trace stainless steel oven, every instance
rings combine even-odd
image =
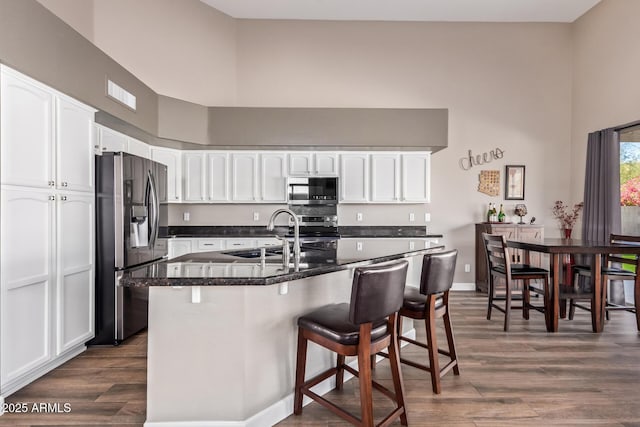
[[[338,203],[338,177],[291,177],[288,181],[288,193],[290,205],[334,205]]]

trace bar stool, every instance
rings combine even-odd
[[[355,425],[370,427],[374,426],[372,392],[372,386],[380,391],[396,403],[396,408],[377,425],[387,425],[399,415],[402,425],[408,425],[404,400],[404,387],[400,369],[396,324],[398,311],[402,305],[408,262],[404,260],[388,264],[357,268],[354,272],[350,303],[334,304],[322,307],[298,319],[298,341],[296,375],[294,402],[294,414],[298,415],[302,414],[302,400],[305,395],[321,404],[337,415]],[[310,388],[336,374],[336,389],[342,389],[344,369],[359,378],[361,407],[361,419],[358,418],[310,390]],[[308,340],[337,353],[337,361],[336,366],[304,382]],[[394,392],[373,381],[370,357],[386,347],[389,351]],[[358,356],[358,372],[345,364],[345,356]]]
[[[452,369],[455,375],[460,375],[450,316],[449,303],[449,292],[452,285],[457,257],[457,250],[448,251],[424,255],[419,289],[414,287],[406,287],[405,292],[403,306],[400,310],[398,339],[428,349],[429,366],[406,359],[399,359],[403,363],[430,372],[433,392],[437,394],[441,394],[441,383],[440,378]],[[402,316],[425,321],[427,344],[401,336]],[[436,332],[436,321],[439,317],[443,319],[448,345],[448,351],[438,348]],[[440,369],[438,354],[442,354],[449,357],[450,361]]]

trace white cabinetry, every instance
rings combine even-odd
[[[338,157],[336,153],[321,153],[302,152],[298,153],[289,153],[289,175],[325,175],[334,176],[338,174]]]
[[[97,143],[95,147],[97,150],[97,154],[104,152],[128,152],[129,145],[127,136],[111,129],[96,124],[95,126],[97,134]]]
[[[176,239],[168,239],[168,259],[172,259],[186,254],[193,253],[193,247],[191,239]]]
[[[2,160],[0,232],[0,395],[7,395],[32,381],[85,349],[84,343],[94,336],[94,214],[93,109],[19,73],[0,66],[1,91],[0,95]]]
[[[167,165],[167,198],[169,202],[177,202],[181,200],[182,196],[182,158],[180,150],[166,148],[152,147],[151,150],[151,160]]]
[[[49,192],[35,189],[3,189],[1,197],[2,210],[0,232],[2,236],[0,248],[1,262],[0,327],[0,389],[3,395],[9,386],[27,374],[51,360],[52,308],[52,290],[55,276],[53,259],[54,243],[54,203]]]
[[[393,153],[375,154],[371,155],[371,202],[396,202],[399,200],[400,186],[400,155]]]
[[[365,153],[350,153],[348,154],[341,154],[340,171],[340,201],[348,203],[365,203],[369,201],[369,156]]]
[[[402,202],[418,202],[425,203],[430,202],[430,153],[417,152],[415,153],[408,153],[402,154]]]
[[[151,159],[151,153],[150,146],[143,142],[133,138],[128,138],[128,148],[127,152],[134,155],[148,159]]]
[[[193,202],[203,202],[206,196],[205,191],[206,173],[205,154],[198,152],[187,152],[183,154],[183,178],[184,186],[183,197],[184,201]]]
[[[253,202],[257,201],[258,197],[257,179],[258,175],[258,158],[257,154],[236,152],[231,154],[231,160],[232,164],[231,168],[232,174],[231,184],[232,190],[232,201],[237,202]]]
[[[65,97],[56,97],[56,167],[57,175],[56,184],[58,188],[80,191],[93,191],[94,172],[93,161],[93,118],[95,110]]]
[[[286,154],[278,153],[264,153],[260,155],[260,195],[259,199],[263,202],[283,203],[287,203],[286,174]]]
[[[57,254],[56,306],[58,311],[57,316],[56,335],[57,339],[56,356],[61,354],[77,345],[82,345],[94,336],[94,304],[87,303],[94,300],[94,288],[93,284],[94,270],[94,247],[93,242],[94,228],[93,224],[94,206],[94,196],[90,194],[80,194],[70,193],[57,195],[57,225],[56,230]]]
[[[9,184],[17,184],[46,188],[52,186],[55,178],[54,165],[54,95],[45,88],[35,82],[12,73],[3,67],[1,75],[0,138],[2,142],[0,158],[2,183]]]
[[[208,200],[215,202],[225,202],[229,201],[229,155],[226,153],[213,153],[207,153],[206,166],[207,180],[206,178]]]
[[[340,178],[341,182],[341,201],[347,203],[426,203],[430,201],[430,152],[388,152],[368,153],[350,152],[341,154]]]

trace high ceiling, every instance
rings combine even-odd
[[[234,18],[247,19],[295,19],[318,20],[364,20],[387,21],[455,21],[478,22],[573,22],[601,0],[200,0],[205,3]]]

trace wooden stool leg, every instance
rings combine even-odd
[[[523,279],[523,309],[522,307],[523,313],[522,311],[524,320],[529,320],[530,316],[529,317],[530,295],[530,289],[529,287],[530,283],[529,279],[525,279],[524,281]]]
[[[361,426],[366,427],[373,427],[374,423],[373,417],[372,376],[370,361],[371,345],[371,329],[372,323],[360,325],[360,333],[358,351],[358,361],[361,408]]]
[[[565,299],[560,299],[559,302],[559,317],[563,319],[567,317],[567,300]]]
[[[343,386],[344,378],[344,372],[345,356],[338,353],[337,357],[336,368],[337,368],[336,377],[336,388],[337,390],[341,390]]]
[[[574,319],[575,311],[575,301],[574,299],[570,299],[569,302],[569,307],[568,320],[572,320]]]
[[[445,313],[443,319],[449,350],[451,360],[457,362],[453,368],[454,375],[460,375],[459,368],[457,361],[457,356],[455,344],[450,316],[449,310],[448,299],[448,290],[444,297],[445,305]]]
[[[637,275],[635,280],[634,287],[634,303],[636,319],[637,326],[637,330],[640,331],[640,276],[640,272],[636,272]]]
[[[397,338],[398,330],[396,330],[392,337],[388,350],[391,371],[396,399],[397,407],[404,409],[400,417],[402,425],[408,425],[406,410],[404,399],[404,385],[400,367],[399,346]],[[396,314],[399,320],[398,323],[401,324],[401,316]],[[393,315],[391,320],[393,323]]]
[[[493,280],[493,276],[490,272],[489,274],[488,287],[488,301],[487,316],[487,320],[491,320],[492,309],[494,292]]]
[[[430,298],[430,307],[426,309],[429,310],[429,315],[425,317],[426,332],[430,371],[432,382],[432,389],[435,394],[441,394],[440,377],[440,372],[438,354],[438,348],[436,332],[435,315],[434,311],[435,307],[435,299]]]
[[[296,380],[294,396],[294,414],[299,416],[302,412],[302,406],[303,396],[301,391],[304,381],[306,365],[307,345],[307,340],[303,336],[303,332],[299,328],[298,333],[297,360],[296,367]]]

